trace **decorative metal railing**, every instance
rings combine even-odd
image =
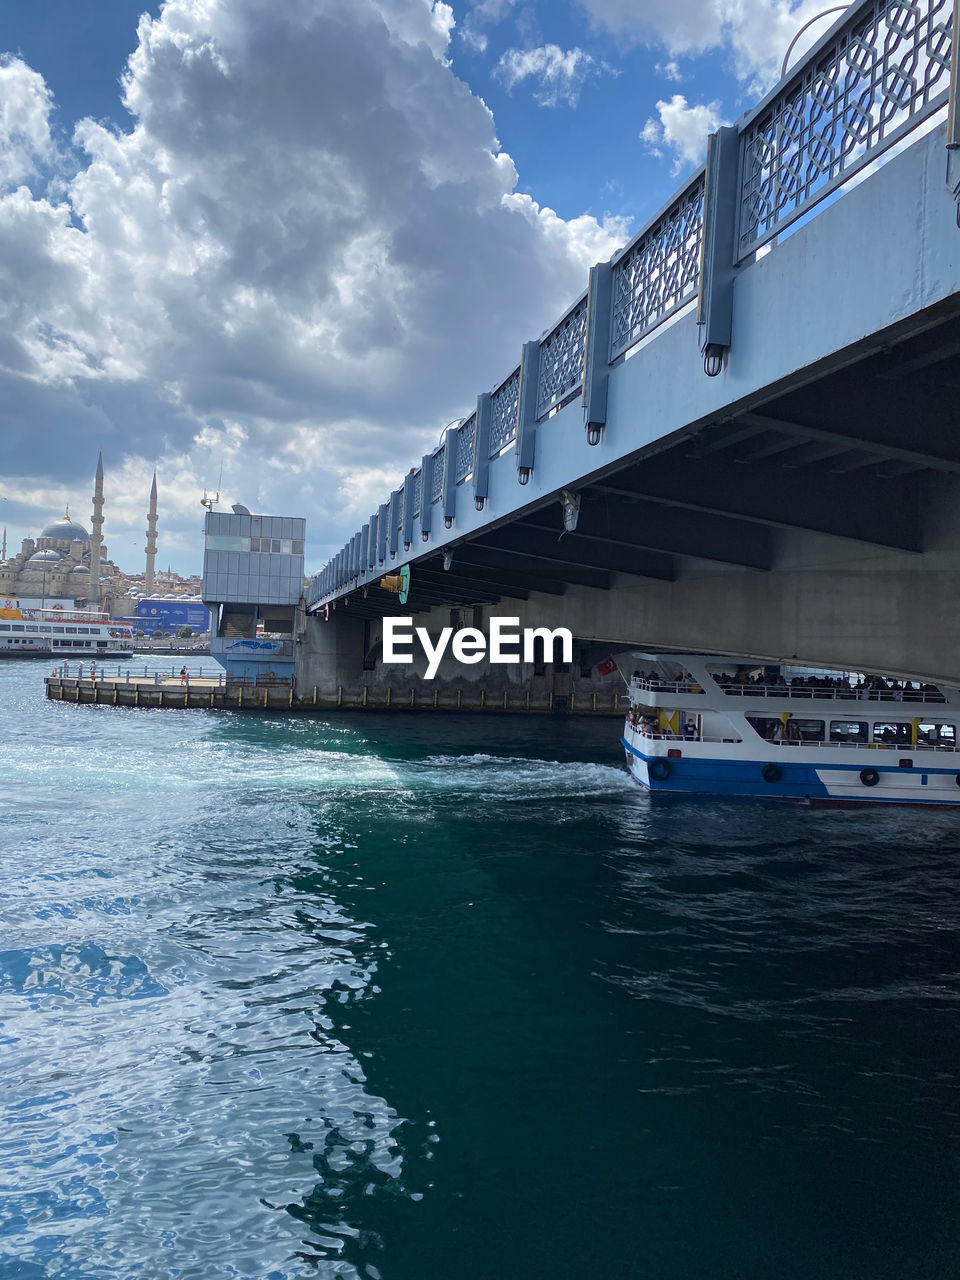
[[[504,446],[516,438],[517,430],[517,415],[520,375],[518,367],[493,393],[491,399],[492,417],[490,437],[490,457],[496,456]]]
[[[459,483],[469,475],[473,466],[474,447],[476,431],[476,415],[471,415],[456,432],[456,481]]]
[[[701,167],[651,221],[591,279],[590,292],[577,300],[539,342],[536,365],[524,358],[524,370],[536,368],[536,397],[521,392],[520,368],[515,369],[489,396],[489,418],[483,417],[487,456],[477,457],[478,416],[472,415],[434,455],[429,499],[436,503],[443,495],[446,448],[455,448],[455,478],[458,486],[471,474],[485,486],[489,462],[520,436],[526,459],[534,459],[537,424],[583,389],[586,408],[595,371],[614,362],[699,296],[703,257],[709,259],[706,270],[731,270],[838,189],[947,104],[951,74],[960,75],[953,39],[955,0],[866,0],[854,5],[739,125],[728,167],[722,161],[710,174],[729,174],[729,203],[736,205],[736,226],[725,220],[735,261],[719,262],[715,222],[722,202],[712,192],[710,211],[705,210],[707,172]],[[313,582],[311,604],[352,582],[357,577],[357,543],[352,539]],[[390,506],[390,523],[402,533],[405,507],[402,487],[396,509]],[[413,514],[423,514],[422,475],[405,480],[415,485]],[[528,480],[531,466],[518,456],[518,480]],[[705,214],[709,212],[712,229],[704,245]],[[704,275],[705,305],[712,298]],[[485,502],[486,487],[478,495],[478,510]],[[456,518],[456,500],[445,513]]]
[[[613,299],[610,342],[610,359],[614,360],[696,296],[699,279],[704,203],[704,171],[701,167],[680,195],[629,244],[613,263]]]
[[[446,443],[437,450],[434,456],[431,483],[431,502],[439,501],[442,495],[444,467],[446,448]]]
[[[537,401],[537,419],[541,419],[583,384],[587,310],[587,299],[585,295],[574,305],[554,328],[540,343],[540,358]]]
[[[952,30],[952,0],[877,0],[862,6],[804,62],[800,70],[754,111],[742,132],[742,186],[740,212],[739,251],[743,257],[783,229],[946,102],[950,73]]]

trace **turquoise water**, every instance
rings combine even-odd
[[[373,1280],[592,1280],[953,1279],[960,1274],[960,950],[960,829],[952,815],[799,809],[645,798],[625,777],[614,722],[382,716],[287,719],[45,703],[42,662],[0,665],[0,1082],[0,1277],[32,1279],[369,1277]]]

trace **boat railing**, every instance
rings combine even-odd
[[[660,693],[704,694],[704,689],[700,684],[692,680],[682,681],[664,681],[633,677],[630,682],[630,691],[644,691]]]
[[[945,704],[946,698],[937,690],[908,689],[834,688],[775,686],[737,686],[719,685],[726,696],[750,698],[770,698],[800,700],[887,702],[901,702]]]
[[[939,752],[956,753],[960,748],[946,744],[917,743],[861,742],[814,740],[764,740],[765,745],[774,748],[812,747],[821,748],[888,750],[919,752]],[[652,741],[664,741],[674,743],[742,743],[742,738],[651,732],[637,726],[636,731],[642,738]]]

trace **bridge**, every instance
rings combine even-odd
[[[377,671],[383,617],[411,613],[431,631],[449,623],[451,609],[483,626],[491,611],[518,617],[522,626],[568,626],[577,639],[581,675],[606,651],[651,645],[955,681],[960,673],[960,59],[956,39],[958,0],[873,0],[855,4],[747,116],[709,137],[706,163],[612,260],[593,267],[582,296],[540,337],[524,344],[518,362],[407,476],[309,584],[297,682],[314,687]],[[410,572],[406,604],[380,583],[406,565]]]

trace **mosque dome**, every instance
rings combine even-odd
[[[51,548],[46,550],[39,551],[30,556],[28,563],[31,564],[60,562],[63,558],[61,554]]]
[[[79,564],[69,570],[69,574],[76,574],[81,573],[85,575],[89,573],[89,569],[87,565]]]
[[[64,517],[44,527],[39,536],[42,539],[78,542],[88,542],[91,538],[86,529],[71,519],[68,510]]]

